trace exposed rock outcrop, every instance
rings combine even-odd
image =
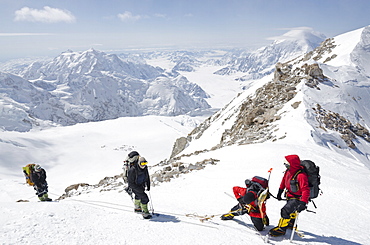
[[[354,141],[358,136],[370,143],[370,132],[366,128],[359,124],[354,125],[348,120],[339,114],[331,111],[326,110],[318,104],[313,110],[316,114],[316,119],[319,123],[319,127],[325,130],[330,130],[335,131],[341,134],[341,137],[348,147],[352,149],[356,148]]]
[[[163,182],[169,182],[172,178],[177,178],[181,175],[189,173],[193,171],[200,170],[204,169],[208,164],[216,165],[219,160],[210,158],[199,162],[187,164],[180,162],[172,161],[174,162],[162,162],[156,165],[151,167],[152,168],[160,166],[163,166],[163,168],[154,172],[150,177],[152,186],[156,186]],[[124,190],[123,186],[126,187],[127,183],[125,185],[123,178],[123,174],[112,177],[106,177],[97,183],[99,184],[92,185],[85,183],[74,184],[69,186],[65,189],[65,193],[56,200],[61,200],[70,197],[88,193],[94,190],[104,191],[119,190],[120,193]]]

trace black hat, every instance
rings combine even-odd
[[[129,153],[128,156],[130,158],[131,158],[135,156],[139,156],[139,153],[137,151],[133,151]]]

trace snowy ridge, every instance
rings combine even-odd
[[[80,74],[83,75],[92,75],[90,76],[98,75],[103,72],[108,72],[111,74],[117,73],[122,76],[130,76],[139,79],[147,79],[156,77],[163,71],[145,64],[141,64],[140,66],[136,65],[131,62],[125,62],[119,59],[117,55],[111,55],[92,49],[80,53],[71,51],[66,51],[52,61],[40,67],[30,67],[21,73],[22,77],[29,80],[39,79],[50,80],[57,80],[61,83],[68,81],[68,76]]]
[[[251,53],[244,52],[229,61],[229,65],[226,67],[216,72],[216,74],[224,75],[239,72],[248,73],[243,76],[243,80],[258,79],[273,72],[274,67],[277,62],[285,62],[312,50],[318,46],[325,38],[324,34],[317,33],[311,30],[292,30],[279,37],[275,37],[273,42],[269,46],[263,47]]]
[[[301,118],[306,118],[305,122],[312,128],[306,132],[305,138],[312,138],[316,143],[331,148],[345,155],[360,160],[370,167],[369,149],[370,144],[369,124],[370,126],[369,106],[364,98],[370,93],[369,86],[369,74],[367,69],[369,50],[363,47],[370,41],[369,26],[342,36],[327,40],[318,48],[287,63],[278,63],[273,78],[269,76],[270,81],[266,82],[266,78],[258,83],[259,89],[251,88],[197,128],[187,138],[187,145],[182,154],[187,155],[193,152],[220,148],[232,144],[246,144],[277,140],[292,141],[298,140],[294,128],[286,128],[287,120],[298,120],[297,125],[302,125]],[[343,66],[344,57],[351,57],[351,61]],[[301,112],[296,117],[292,117],[293,111]],[[338,67],[336,59],[339,59],[340,64]],[[346,49],[351,53],[343,53]],[[206,143],[212,141],[212,146]],[[210,135],[214,140],[209,141]]]

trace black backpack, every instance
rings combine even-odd
[[[296,180],[298,174],[302,172],[306,173],[308,177],[308,179],[310,190],[310,200],[314,199],[314,198],[318,197],[319,193],[322,192],[319,186],[321,177],[319,173],[320,168],[312,161],[310,160],[304,160],[302,161],[301,162],[301,166],[305,167],[304,168],[296,173],[293,177],[291,181],[291,186],[293,191],[295,192],[294,189],[298,190],[298,184]]]
[[[256,192],[258,198],[267,188],[268,190],[268,180],[262,177],[258,176],[254,176],[252,179],[247,179],[245,182],[245,183],[248,187],[247,188],[247,192],[250,190],[252,190]]]
[[[137,151],[133,151],[129,153],[128,156],[124,162],[123,169],[123,174],[122,176],[125,183],[127,183],[128,173],[129,169],[134,165],[134,161],[138,159],[139,157],[139,153]]]

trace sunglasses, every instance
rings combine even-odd
[[[140,165],[143,166],[147,165],[149,163],[147,162],[140,162]]]
[[[283,163],[284,165],[288,170],[290,168],[290,164],[285,158]]]

